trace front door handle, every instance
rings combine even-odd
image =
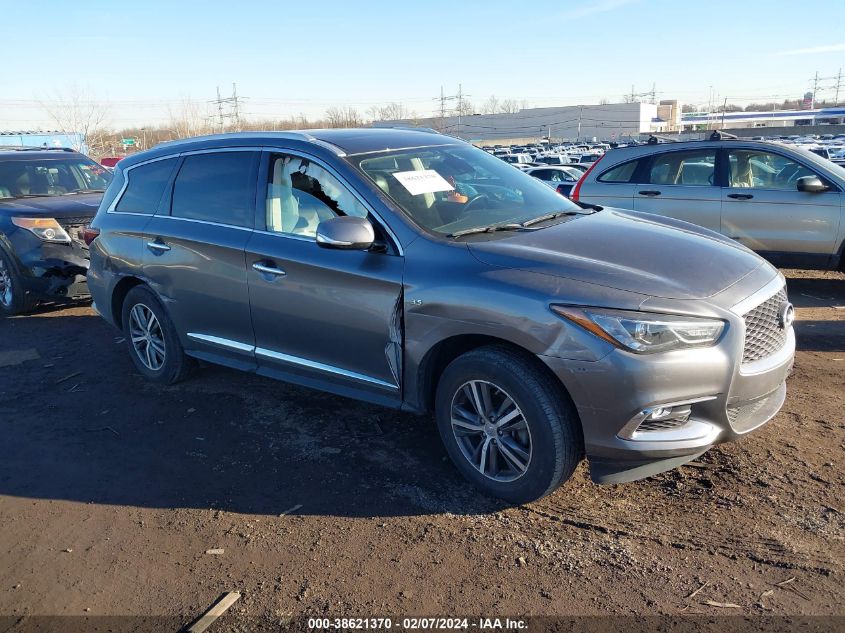
[[[156,239],[156,241],[147,242],[146,246],[152,251],[157,253],[161,253],[166,252],[171,250],[171,247],[160,241]]]
[[[661,192],[656,190],[645,190],[637,192],[641,195],[652,197],[661,195]]]
[[[728,194],[727,197],[730,198],[740,200],[745,200],[752,199],[754,195],[748,194],[739,194],[736,193],[732,194]]]
[[[286,272],[283,270],[274,266],[269,266],[261,262],[257,262],[252,265],[253,269],[261,273],[267,274],[278,277],[281,276],[285,276]]]

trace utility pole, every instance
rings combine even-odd
[[[583,106],[579,105],[578,121],[577,132],[576,143],[579,139],[580,141],[581,132],[582,116]]]
[[[813,92],[812,90],[810,109],[815,109],[816,94],[818,90],[818,86],[820,79],[817,70],[813,79],[812,78],[813,86]]]
[[[225,125],[224,120],[227,118],[234,120],[234,126],[237,131],[240,131],[241,124],[240,117],[240,103],[245,99],[237,95],[236,83],[232,83],[232,96],[227,98],[221,98],[219,86],[216,91],[217,95],[217,99],[210,101],[217,106],[217,121],[221,133],[225,131]],[[229,105],[229,111],[224,113],[224,104]]]
[[[822,90],[831,89],[835,91],[835,101],[834,105],[838,105],[839,101],[839,95],[843,85],[842,69],[840,68],[837,75],[828,77],[818,77],[818,72],[813,80],[814,84],[814,98],[815,96],[815,90],[818,90],[818,81],[830,81],[836,82],[827,87],[823,87]]]

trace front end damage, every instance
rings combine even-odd
[[[18,231],[11,237],[12,248],[19,262],[23,281],[26,291],[36,298],[49,300],[66,299],[74,300],[85,299],[90,296],[86,279],[89,263],[89,250],[82,238],[82,233],[90,221],[91,217],[67,218],[58,221],[70,238],[70,243],[48,242],[44,241],[26,231]]]

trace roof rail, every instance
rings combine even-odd
[[[77,151],[73,149],[64,147],[53,147],[31,146],[9,145],[0,145],[0,150],[5,151],[52,151],[75,152]]]

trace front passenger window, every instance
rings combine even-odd
[[[290,155],[273,155],[271,159],[266,200],[266,225],[268,231],[297,235],[314,238],[319,222],[340,215],[365,217],[369,214],[366,209],[351,192],[323,167],[307,159]]]
[[[806,167],[792,160],[781,155],[759,150],[731,150],[729,155],[730,175],[729,187],[738,188],[758,188],[796,190],[798,178],[817,175]]]

